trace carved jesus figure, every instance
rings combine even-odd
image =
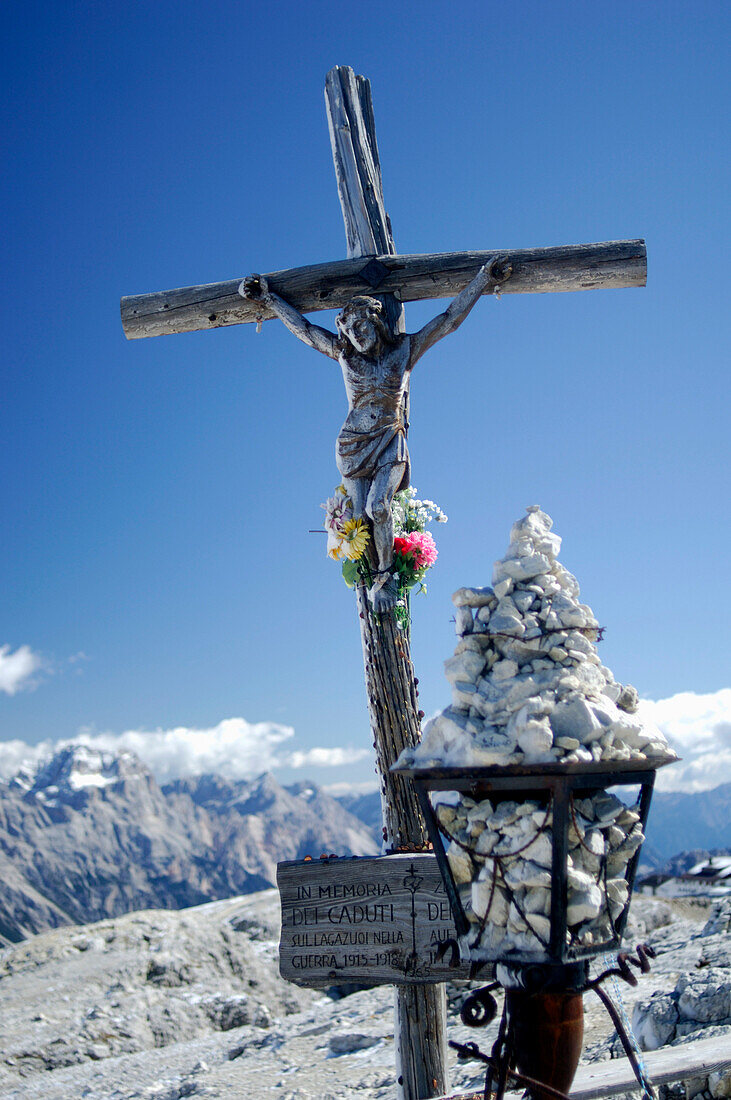
[[[397,594],[393,573],[393,539],[392,502],[395,493],[410,484],[410,463],[406,437],[405,400],[410,374],[417,361],[439,340],[457,329],[485,290],[494,290],[510,275],[510,267],[494,256],[445,310],[414,334],[392,334],[384,320],[382,303],[369,296],[355,296],[336,318],[337,334],[313,324],[269,288],[266,278],[255,274],[244,279],[238,288],[241,296],[270,308],[296,337],[309,346],[340,363],[350,411],[337,437],[336,460],[345,488],[352,501],[354,518],[367,516],[372,525],[377,564],[369,597],[377,613],[394,607]]]

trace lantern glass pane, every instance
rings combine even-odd
[[[474,961],[556,961],[582,958],[618,946],[626,919],[636,852],[644,839],[639,802],[632,799],[638,788],[615,788],[611,791],[593,788],[569,791],[566,824],[565,862],[554,854],[554,795],[550,789],[528,791],[492,791],[485,798],[477,791],[437,791],[430,794],[434,813],[468,929],[460,938],[461,953]]]

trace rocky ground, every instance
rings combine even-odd
[[[0,990],[2,997],[0,1095],[7,1100],[179,1100],[186,1096],[212,1100],[270,1096],[288,1100],[371,1100],[395,1096],[392,990],[365,990],[338,1000],[282,982],[277,973],[278,904],[276,890],[269,891],[180,911],[143,911],[81,927],[66,927],[43,934],[0,952]],[[705,907],[637,898],[633,903],[632,942],[647,937],[659,952],[651,974],[642,978],[637,990],[621,987],[627,1013],[635,1009],[635,1029],[651,1042],[663,1035],[675,1041],[711,1034],[709,1026],[731,1036],[731,911],[709,923]],[[586,1060],[607,1057],[612,1053],[611,1025],[596,997],[587,996]],[[461,1026],[457,1009],[465,988],[450,987],[450,1038],[491,1045],[495,1025],[478,1034]],[[479,1066],[470,1063],[453,1066],[452,1086],[464,1089],[481,1081]]]

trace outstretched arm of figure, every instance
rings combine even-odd
[[[411,349],[409,364],[411,368],[436,342],[457,329],[472,309],[481,295],[487,290],[493,290],[504,282],[511,273],[511,266],[505,262],[505,257],[495,256],[480,268],[476,276],[453,300],[445,311],[428,322],[421,330],[410,337]]]
[[[337,337],[326,329],[312,324],[293,307],[275,293],[269,290],[268,283],[264,276],[255,274],[245,278],[239,286],[239,294],[245,299],[260,303],[273,311],[293,334],[305,344],[333,359],[337,359],[336,343]]]

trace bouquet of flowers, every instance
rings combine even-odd
[[[326,511],[324,526],[328,536],[327,545],[327,553],[333,560],[353,563],[362,558],[370,537],[366,521],[362,518],[354,518],[352,501],[341,483],[335,490],[333,496],[320,506]]]
[[[398,576],[399,590],[409,590],[418,584],[419,591],[427,592],[423,579],[429,568],[435,563],[438,552],[432,534],[425,529],[432,520],[441,523],[447,522],[447,517],[434,501],[417,499],[414,486],[395,494],[392,508],[394,527],[394,568]]]
[[[426,592],[424,577],[437,558],[437,549],[432,534],[425,529],[431,521],[446,522],[448,518],[433,501],[417,499],[414,486],[395,494],[392,506],[394,530],[394,550],[393,567],[399,590],[399,603],[408,617],[408,597],[411,589],[419,584],[419,591]],[[366,519],[353,515],[353,503],[342,484],[321,507],[326,511],[324,526],[328,536],[327,553],[333,560],[341,562],[344,581],[350,588],[361,582],[369,586],[372,582],[369,559],[366,551],[370,537]]]

